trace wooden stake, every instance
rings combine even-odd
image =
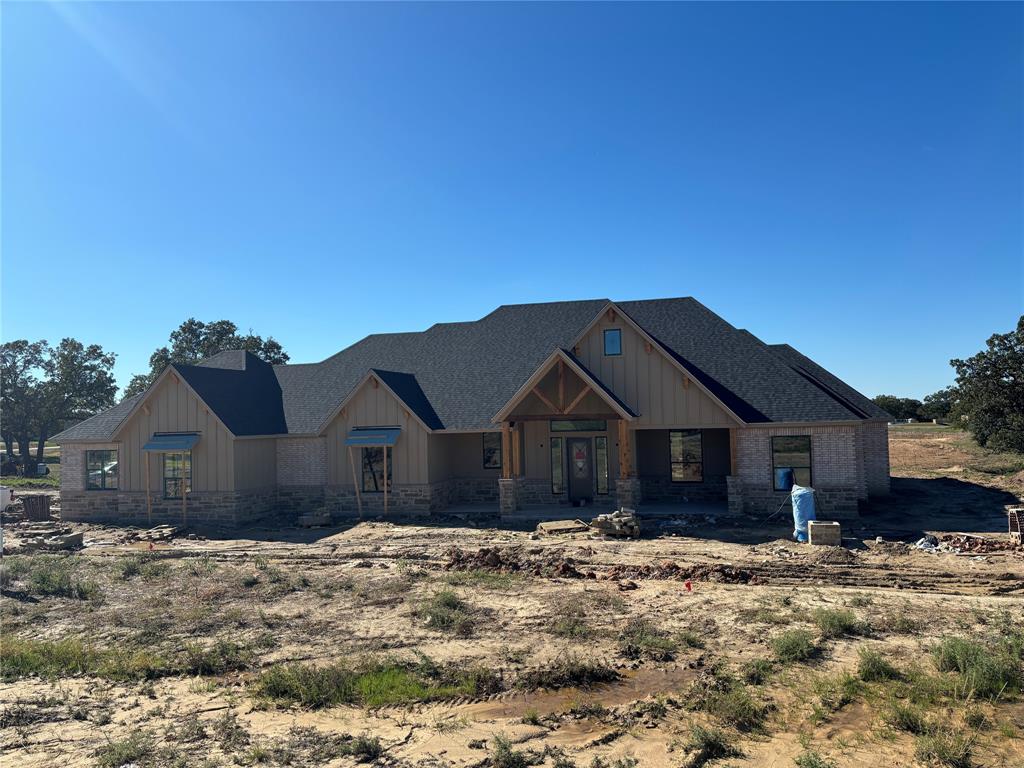
[[[362,521],[362,511],[360,489],[360,482],[361,478],[357,480],[356,472],[356,468],[354,460],[353,447],[348,445],[348,450],[352,472],[353,481],[357,502],[359,520]]]

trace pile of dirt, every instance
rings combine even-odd
[[[857,562],[858,558],[855,552],[840,546],[817,546],[812,548],[810,558],[814,562],[819,564],[838,565],[847,565]]]
[[[583,578],[587,576],[576,568],[577,562],[559,551],[536,548],[527,551],[520,547],[495,548],[485,547],[474,552],[451,546],[445,553],[444,571],[483,570],[504,573],[522,573],[546,577],[575,578]]]
[[[1011,551],[1024,549],[1021,545],[1007,538],[994,539],[986,537],[957,534],[946,534],[939,538],[941,548],[958,552],[987,553],[1001,551]]]
[[[623,564],[614,566],[599,578],[616,580],[625,579],[642,579],[686,581],[702,581],[735,584],[756,584],[765,583],[762,578],[748,570],[724,564],[708,564],[682,565],[673,561],[665,560],[653,565],[631,565]]]

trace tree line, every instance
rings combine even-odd
[[[0,435],[5,447],[4,473],[12,473],[18,464],[25,473],[33,474],[37,464],[43,461],[46,439],[66,428],[115,404],[117,397],[117,386],[112,370],[117,356],[94,344],[87,346],[72,338],[66,338],[53,347],[44,340],[32,342],[22,339],[0,344]],[[227,349],[244,349],[272,364],[286,363],[290,357],[273,337],[264,338],[249,332],[241,336],[235,323],[225,320],[205,323],[190,317],[170,334],[169,344],[159,348],[150,356],[148,372],[133,375],[121,398],[144,392],[170,363],[193,364]]]
[[[896,419],[943,420],[968,430],[980,445],[994,450],[1024,452],[1024,316],[1020,316],[1014,331],[1002,334],[994,334],[987,340],[985,349],[966,359],[954,359],[949,362],[957,374],[955,384],[925,397],[923,401],[889,395],[879,395],[872,400]]]

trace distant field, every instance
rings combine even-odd
[[[3,476],[2,481],[3,485],[15,488],[38,488],[42,489],[59,488],[61,467],[60,462],[60,446],[52,443],[47,443],[44,449],[44,461],[50,469],[50,474],[43,477],[25,477]],[[34,453],[36,449],[36,443],[30,443],[30,449]]]

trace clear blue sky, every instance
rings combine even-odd
[[[117,352],[119,382],[145,369],[148,356],[184,318],[227,319],[280,340],[295,362],[317,361],[371,332],[419,330],[439,321],[476,319],[502,303],[597,297],[629,299],[690,295],[769,342],[788,341],[871,396],[883,392],[919,397],[952,381],[948,358],[975,353],[992,332],[1009,330],[1024,309],[1023,5],[1019,4],[411,5],[184,3],[47,6],[4,3],[2,12],[2,338],[74,336]]]

